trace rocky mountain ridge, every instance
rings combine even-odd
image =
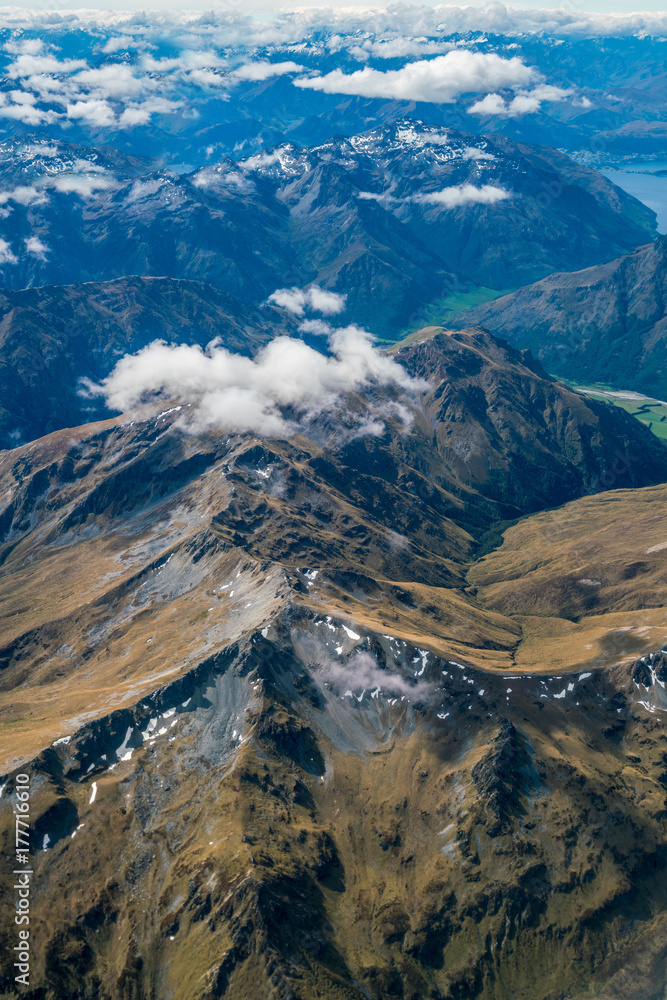
[[[514,287],[558,269],[594,264],[634,248],[653,236],[654,214],[595,172],[550,149],[514,143],[503,136],[483,137],[429,127],[418,121],[404,121],[351,138],[339,137],[307,150],[288,145],[236,162],[228,159],[183,175],[106,149],[86,153],[32,140],[29,146],[50,150],[7,178],[3,199],[2,281],[7,288],[107,280],[133,275],[205,281],[255,307],[277,288],[316,282],[348,296],[348,318],[393,338],[420,308],[472,284],[501,289]],[[504,251],[509,242],[514,249],[510,258]]]
[[[665,341],[665,296],[667,280],[667,237],[662,236],[654,243],[605,264],[572,273],[559,273],[454,318],[451,325],[477,323],[520,347],[530,349],[551,372],[562,377],[609,384],[663,399],[667,397],[667,363]]]

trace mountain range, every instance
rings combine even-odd
[[[576,395],[545,376],[529,360],[478,330],[437,337],[398,351],[399,364],[431,385],[413,405],[413,430],[386,414],[382,434],[346,437],[340,425],[318,444],[301,435],[284,442],[215,432],[193,437],[178,426],[179,409],[148,406],[122,417],[52,434],[3,454],[0,593],[3,609],[0,691],[4,757],[12,767],[31,771],[34,836],[32,998],[230,997],[477,998],[584,996],[591,983],[603,1000],[659,1000],[663,971],[665,762],[655,713],[664,707],[665,640],[661,518],[667,451],[644,427],[622,412]],[[378,387],[349,399],[350,409],[389,414]],[[642,552],[627,574],[627,549]],[[12,905],[8,882],[0,890],[3,906]]]
[[[472,284],[504,290],[542,277],[555,270],[589,265],[631,250],[653,237],[654,213],[598,174],[553,150],[517,144],[502,136],[478,137],[428,127],[418,122],[405,122],[308,149],[287,145],[237,163],[228,160],[181,175],[111,151],[79,148],[30,140],[19,154],[12,144],[11,159],[21,165],[5,171],[2,280],[6,288],[105,280],[133,274],[204,281],[257,306],[278,287],[316,282],[348,296],[348,317],[384,336],[395,337],[420,308]],[[509,241],[514,249],[509,258],[504,249]]]
[[[666,155],[664,15],[441,7],[291,11],[257,20],[231,2],[214,12],[5,11],[0,37],[0,848],[6,863],[0,889],[0,1000],[289,1000],[664,1000],[667,980],[667,597],[665,580],[667,464],[662,403],[652,400],[648,427],[599,385],[667,398],[664,325],[667,237],[657,234],[657,215],[593,168]],[[28,815],[29,851],[19,848],[20,816]]]
[[[56,21],[35,11],[14,14],[1,31],[7,48],[0,57],[0,67],[11,72],[3,90],[9,102],[13,93],[26,93],[4,117],[2,127],[10,138],[23,138],[37,126],[49,141],[70,137],[81,144],[110,143],[133,155],[158,157],[171,166],[201,167],[212,156],[242,158],[288,141],[303,146],[319,145],[337,132],[350,136],[412,116],[438,128],[451,128],[470,133],[503,133],[516,141],[554,146],[598,164],[608,158],[666,157],[663,24],[659,14],[610,19],[604,15],[558,10],[554,13],[490,10],[473,18],[466,8],[450,8],[446,19],[425,7],[414,15],[398,8],[376,15],[335,9],[332,23],[326,14],[287,12],[275,26],[255,21],[230,5],[213,25],[206,14],[161,13],[159,24],[132,11],[111,24],[101,14],[81,11]],[[511,98],[501,83],[496,85],[502,99],[480,107],[476,91],[448,94],[443,102],[426,88],[405,95],[385,77],[417,62],[426,63],[457,49],[483,56],[490,52],[506,59],[520,58],[535,82],[549,88],[517,109],[507,108]],[[14,30],[23,44],[38,49],[48,34],[64,67],[56,60],[44,67],[52,86],[44,86],[29,62],[21,73]],[[344,78],[366,70],[375,72],[381,93],[367,93]],[[80,101],[61,101],[72,89],[68,60],[84,72]],[[330,77],[323,89],[294,85],[297,78]]]

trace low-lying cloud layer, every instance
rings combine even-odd
[[[330,331],[328,342],[333,356],[326,356],[298,340],[283,336],[276,338],[251,358],[233,354],[215,342],[203,349],[198,346],[183,345],[171,346],[158,340],[135,354],[123,357],[108,377],[99,386],[86,381],[83,392],[104,398],[110,409],[124,411],[154,399],[179,400],[188,405],[180,419],[180,425],[195,434],[215,427],[228,432],[250,432],[265,436],[287,437],[304,430],[325,411],[329,413],[341,404],[343,395],[371,384],[396,386],[410,394],[426,387],[422,382],[412,379],[396,361],[379,353],[373,344],[371,335],[354,325]],[[378,433],[382,426],[366,412],[359,417],[358,426],[367,433]]]
[[[413,681],[400,675],[381,669],[375,660],[369,653],[359,652],[345,662],[331,661],[319,672],[319,678],[333,688],[337,694],[343,697],[348,693],[358,697],[363,691],[372,692],[379,690],[384,693],[401,696],[413,701],[425,699],[433,693],[435,686],[429,682],[418,680]]]
[[[483,204],[490,205],[509,198],[509,192],[495,185],[488,184],[477,187],[469,183],[454,185],[438,191],[420,195],[414,197],[414,201],[420,204],[442,206],[446,208],[451,208],[469,204]]]
[[[399,206],[413,204],[440,207],[449,209],[472,204],[493,205],[510,197],[510,192],[498,186],[489,184],[478,186],[468,183],[453,185],[440,190],[401,198],[393,196],[389,193],[360,192],[358,197],[364,200],[372,200],[389,207],[393,205]]]

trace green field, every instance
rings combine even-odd
[[[463,292],[455,292],[446,297],[434,300],[422,309],[414,320],[398,334],[394,341],[383,339],[385,343],[403,341],[412,334],[425,328],[437,326],[446,328],[456,314],[471,309],[507,294],[514,290],[510,288],[501,290],[478,286]]]
[[[617,391],[606,385],[581,386],[568,382],[567,384],[577,391],[593,398],[608,402],[620,407],[647,425],[656,436],[667,443],[667,403],[647,397],[642,396],[638,399],[630,399],[620,398]]]

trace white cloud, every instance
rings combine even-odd
[[[43,260],[45,260],[49,249],[38,237],[28,237],[25,241],[26,252]]]
[[[7,264],[17,264],[17,258],[12,251],[9,243],[0,237],[0,265]]]
[[[397,37],[388,39],[366,39],[360,44],[354,44],[349,50],[351,56],[361,59],[367,59],[371,56],[382,59],[391,59],[418,56],[434,55],[448,52],[455,48],[455,43],[428,39],[424,37],[417,38],[403,37]]]
[[[25,54],[36,55],[44,50],[44,42],[40,39],[35,38],[33,39],[10,39],[4,47],[5,51],[11,54]]]
[[[511,88],[524,87],[533,81],[535,74],[533,69],[525,65],[519,57],[505,59],[494,53],[481,53],[458,49],[440,57],[410,63],[398,70],[380,71],[366,67],[350,74],[335,70],[323,76],[295,79],[295,86],[331,93],[341,93],[361,96],[436,103],[451,103],[462,94],[489,91],[496,88]]]
[[[25,78],[37,75],[52,74],[70,74],[86,68],[87,64],[85,60],[68,59],[60,60],[51,55],[25,53],[18,56],[6,69],[7,76],[12,79]]]
[[[155,178],[144,181],[138,180],[134,182],[127,198],[128,203],[132,203],[147,198],[151,197],[158,192],[164,183],[164,178]]]
[[[542,102],[559,102],[574,93],[571,88],[567,89],[541,84],[528,91],[520,91],[511,101],[507,101],[498,93],[487,94],[483,99],[473,104],[469,109],[470,113],[482,116],[487,115],[496,115],[506,117],[516,117],[539,110]]]
[[[183,75],[183,78],[186,83],[193,84],[201,88],[218,87],[222,87],[228,84],[228,78],[216,70],[203,68],[201,69],[194,69]]]
[[[300,332],[320,336],[328,336],[332,333],[332,328],[330,324],[324,320],[311,318],[312,319],[305,319],[300,323],[298,328]]]
[[[369,334],[355,326],[332,331],[329,340],[332,356],[326,356],[296,339],[278,337],[251,358],[233,354],[214,342],[204,350],[197,346],[183,345],[173,346],[157,341],[135,354],[123,357],[101,385],[84,382],[84,393],[103,396],[111,409],[125,411],[152,398],[181,399],[189,404],[179,422],[184,429],[196,433],[215,427],[225,431],[285,437],[307,429],[307,425],[325,411],[330,412],[345,393],[357,390],[370,383],[397,385],[408,392],[424,388],[424,383],[412,379],[395,360],[376,351]],[[377,432],[378,424],[363,417],[361,423]],[[285,416],[285,407],[290,407],[290,417]]]
[[[156,83],[145,77],[141,79],[135,77],[131,67],[121,63],[113,63],[94,69],[88,69],[77,74],[74,78],[74,82],[87,93],[93,97],[104,99],[124,100],[135,98],[142,95],[148,89],[154,89]]]
[[[35,157],[51,158],[57,156],[60,152],[59,146],[43,142],[38,142],[31,145],[27,145],[23,148],[26,156]]]
[[[15,103],[27,105],[34,105],[37,99],[33,94],[18,90],[12,90],[8,94]]]
[[[312,286],[305,290],[296,287],[277,290],[269,296],[268,302],[279,306],[299,317],[303,316],[307,309],[328,316],[340,314],[345,307],[346,296],[322,289],[318,286]]]
[[[221,167],[216,166],[202,168],[190,179],[193,186],[200,189],[208,189],[221,193],[231,191],[236,194],[249,194],[255,190],[253,182],[246,177],[240,171]]]
[[[507,107],[507,115],[511,117],[519,116],[528,113],[532,113],[540,109],[540,103],[539,99],[531,95],[516,95]]]
[[[141,68],[154,76],[159,73],[162,87],[169,81],[169,86],[173,86],[179,80],[187,84],[205,88],[223,86],[229,81],[222,71],[227,66],[227,60],[211,49],[198,50],[186,48],[179,56],[156,59],[150,55],[145,55],[140,62]]]
[[[0,191],[0,206],[9,201],[25,206],[40,204],[44,204],[47,200],[45,193],[34,185],[20,185],[10,190]]]
[[[482,116],[487,115],[503,115],[507,113],[507,105],[503,97],[497,93],[490,93],[473,104],[469,109],[469,113]]]
[[[148,98],[140,103],[128,105],[121,113],[118,120],[118,125],[123,128],[128,128],[146,124],[154,114],[161,115],[175,113],[181,106],[181,102],[154,96]]]
[[[463,152],[463,160],[484,161],[495,161],[495,156],[490,152],[473,147],[466,147]]]
[[[118,120],[119,126],[123,128],[147,124],[150,120],[151,116],[151,112],[145,108],[139,107],[130,107],[123,110]]]
[[[569,6],[523,9],[496,2],[468,6],[394,4],[384,7],[344,5],[286,9],[270,21],[263,15],[254,20],[245,9],[236,9],[230,4],[223,13],[219,9],[214,20],[203,1],[193,8],[151,10],[148,16],[139,24],[141,4],[136,0],[133,10],[114,10],[86,9],[54,15],[53,8],[33,9],[6,6],[3,19],[7,27],[16,31],[41,29],[50,31],[80,29],[107,33],[120,31],[159,38],[172,31],[183,45],[210,45],[212,37],[220,46],[293,46],[302,42],[304,38],[325,33],[353,34],[360,44],[368,34],[382,41],[392,37],[415,38],[421,36],[440,42],[444,36],[484,31],[489,33],[521,36],[527,33],[545,33],[554,37],[638,37],[667,35],[667,14],[663,11],[643,11],[628,13],[601,13],[585,11]],[[29,43],[12,41],[4,47],[10,52],[41,51],[31,39]],[[322,40],[314,40],[310,47],[316,51],[323,48]]]
[[[87,176],[79,174],[65,174],[55,178],[52,182],[52,186],[59,192],[68,194],[70,193],[77,194],[83,198],[90,197],[94,192],[111,188],[115,184],[107,178],[96,176]]]
[[[501,187],[489,184],[478,187],[470,183],[466,183],[459,185],[453,185],[437,191],[403,197],[397,197],[388,192],[378,193],[361,191],[357,196],[363,200],[373,200],[384,206],[390,207],[394,206],[399,207],[412,204],[439,206],[446,208],[451,208],[473,204],[482,204],[491,205],[510,197],[510,193]]]
[[[22,91],[13,90],[6,94],[0,93],[0,117],[17,120],[29,125],[38,125],[52,122],[58,118],[57,113],[40,109],[34,106],[37,100],[33,94]],[[11,98],[11,102],[7,98]]]
[[[261,60],[254,62],[248,62],[229,73],[227,79],[233,82],[249,81],[260,82],[275,76],[301,72],[306,68],[292,61],[274,63]]]
[[[68,104],[66,112],[68,118],[73,119],[82,119],[100,127],[110,125],[115,122],[115,116],[112,108],[106,100],[92,99],[78,101],[73,104]]]
[[[119,51],[128,51],[134,49],[143,48],[147,45],[144,40],[137,39],[130,35],[126,34],[110,37],[103,46],[102,51],[105,54],[112,54]]]
[[[403,696],[410,700],[427,698],[434,691],[434,685],[424,681],[413,681],[396,673],[381,669],[375,659],[368,652],[358,652],[345,662],[331,661],[316,675],[319,679],[332,687],[339,696],[344,697],[348,693],[359,694],[363,691],[371,692],[379,689],[385,693]]]
[[[258,170],[281,162],[287,147],[282,147],[270,153],[260,153],[247,158],[239,164],[243,169],[250,170]]]
[[[510,194],[502,188],[489,184],[476,187],[468,182],[463,184],[451,186],[440,191],[414,196],[413,200],[418,203],[428,205],[440,205],[446,208],[452,208],[469,204],[482,204],[491,205],[508,198]]]

